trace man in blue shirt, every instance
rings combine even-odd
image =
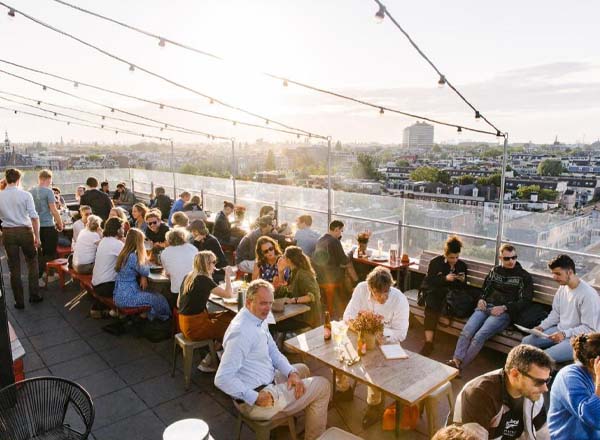
[[[189,202],[191,198],[191,194],[187,191],[183,191],[180,195],[180,197],[174,202],[169,214],[169,218],[168,223],[169,227],[172,227],[173,225],[172,221],[172,217],[175,212],[183,211],[183,208],[185,204]]]
[[[56,199],[52,187],[52,173],[48,170],[41,170],[38,175],[38,186],[32,188],[30,192],[33,198],[36,210],[39,216],[40,228],[40,235],[41,247],[38,254],[39,272],[39,285],[43,286],[45,283],[42,277],[45,270],[46,263],[56,258],[56,250],[58,242],[58,232],[63,230],[63,223],[56,205]]]
[[[316,244],[320,236],[319,233],[311,229],[312,223],[312,216],[306,214],[298,217],[296,223],[298,229],[294,237],[298,246],[300,247],[307,256],[312,256],[315,250]]]
[[[309,377],[310,372],[307,366],[302,364],[291,365],[284,355],[280,352],[268,330],[268,326],[265,320],[271,310],[274,289],[271,284],[263,280],[255,280],[248,287],[245,306],[232,321],[225,334],[223,342],[224,352],[215,377],[215,385],[235,400],[240,411],[247,417],[257,420],[269,420],[287,417],[305,409],[305,440],[315,440],[326,430],[327,412],[331,389],[329,381],[322,377]]]

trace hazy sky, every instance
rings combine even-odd
[[[225,57],[233,63],[222,63],[173,47],[160,48],[156,41],[73,10],[50,0],[6,0],[7,4],[162,75],[256,113],[344,141],[395,143],[402,141],[402,129],[413,120],[342,101],[265,78],[255,72],[266,71],[413,113],[483,128],[484,124],[474,122],[473,112],[447,88],[436,88],[438,77],[388,19],[378,25],[373,18],[377,8],[372,0],[172,0],[116,1],[70,0],[75,4]],[[470,0],[446,1],[422,0],[418,2],[386,0],[387,8],[455,85],[487,116],[515,141],[551,142],[556,135],[564,142],[591,141],[600,137],[600,53],[597,30],[600,1],[583,0],[570,4],[553,0],[486,2]],[[130,73],[127,66],[18,16],[12,20],[0,6],[0,58],[100,86],[250,122],[262,122],[218,106],[138,71]],[[168,110],[162,110],[34,74],[0,63],[0,68],[91,99],[173,123],[250,142],[260,137],[273,140],[287,140],[291,137],[258,129],[248,129]],[[14,141],[74,139],[80,140],[131,141],[132,137],[45,121],[0,110],[0,130],[7,130]],[[107,115],[105,110],[0,74],[0,90]],[[435,142],[472,139],[495,140],[491,137],[463,134],[460,139],[454,130],[436,127]],[[175,141],[189,142],[199,138],[172,132]],[[26,109],[1,99],[0,106]],[[136,128],[148,134],[159,134],[155,128]],[[126,124],[106,121],[107,125],[130,127]],[[96,121],[98,117],[78,115]]]

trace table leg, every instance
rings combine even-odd
[[[336,370],[334,369],[332,369],[333,387],[332,396],[332,400],[334,400],[336,391]]]
[[[400,433],[400,424],[402,408],[402,404],[398,401],[396,401],[395,404],[395,437],[399,439]]]

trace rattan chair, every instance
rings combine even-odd
[[[81,439],[87,439],[91,431],[94,419],[94,409],[92,401],[88,393],[79,385],[68,380],[56,377],[37,377],[15,383],[0,390],[0,440],[21,440],[34,439],[38,440]]]

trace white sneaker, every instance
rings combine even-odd
[[[45,287],[46,285],[46,283],[44,277],[40,278],[39,278],[38,282],[38,286],[41,287]]]
[[[202,372],[205,373],[213,373],[217,371],[217,367],[213,364],[212,357],[211,353],[208,353],[198,366],[197,369]]]

